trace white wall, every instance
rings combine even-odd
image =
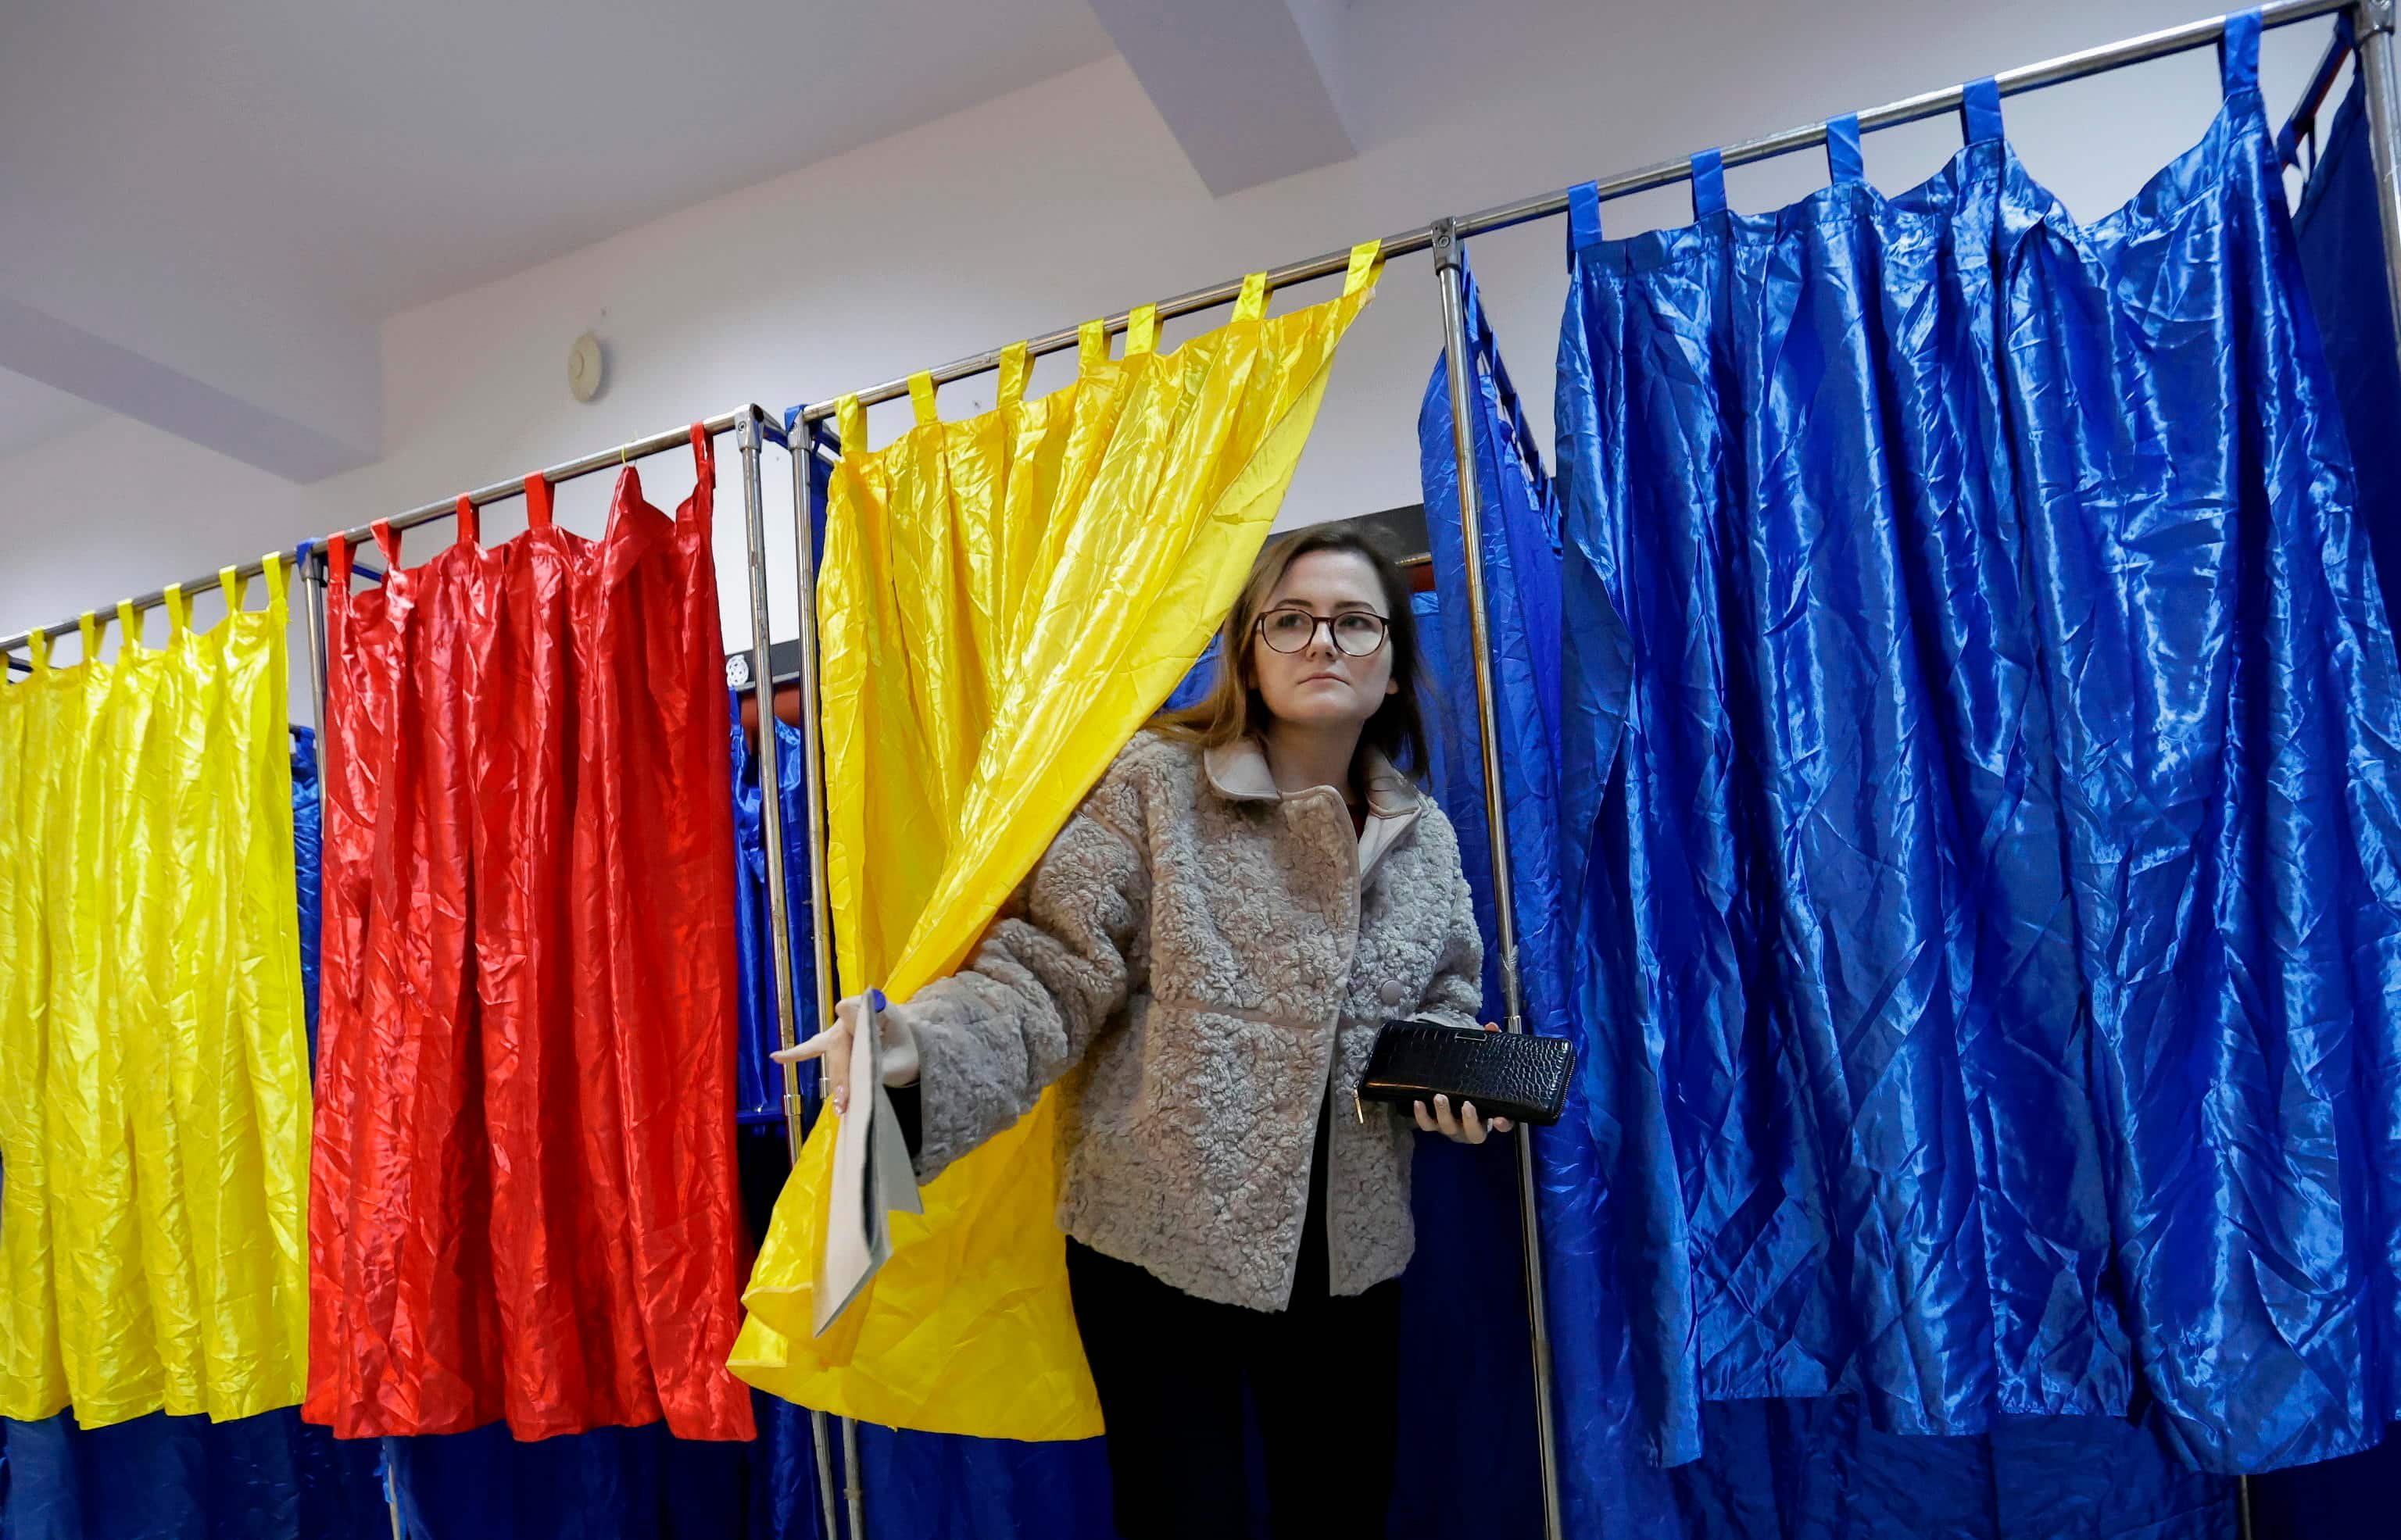
[[[1219,200],[1207,196],[1127,69],[1113,60],[628,232],[565,258],[394,318],[384,325],[385,455],[376,465],[299,487],[136,425],[115,419],[0,461],[0,634],[59,618],[332,527],[355,524],[754,399],[773,408],[838,393],[1101,313],[1410,225],[2191,18],[2195,0],[2027,1],[2006,7],[1692,1],[1616,15],[1572,0],[1355,0],[1350,82],[1366,107],[1359,158]],[[1347,346],[1285,514],[1288,522],[1337,516],[1417,500],[1413,416],[1437,343],[1433,279],[1421,256],[1395,264]],[[2206,52],[2010,102],[2010,131],[2030,169],[2086,219],[2112,208],[2202,131],[2216,103],[2215,61]],[[1544,419],[1563,273],[1557,221],[1481,238],[1474,253],[1521,388]],[[1870,137],[1868,173],[1888,189],[1914,183],[1956,147],[1955,128],[1945,121]],[[1822,162],[1806,157],[1729,173],[1736,208],[1769,209],[1822,183]],[[721,562],[730,642],[748,639],[735,460],[721,458]],[[2268,38],[2271,108],[2291,100],[2326,34],[2314,23]],[[563,384],[567,346],[590,326],[611,349],[611,384],[600,401],[580,406]],[[1681,191],[1610,206],[1617,233],[1688,217]],[[775,567],[789,572],[790,523],[785,461],[768,455]],[[688,491],[687,458],[674,454],[643,467],[652,499],[669,508]],[[597,530],[609,478],[590,478],[561,496],[561,520]],[[946,389],[953,415],[990,405],[988,381]],[[487,540],[519,525],[514,509],[487,512]],[[448,538],[441,525],[415,538],[412,561]],[[792,595],[775,594],[776,634],[790,634]],[[906,417],[902,404],[874,417],[879,442]],[[1036,373],[1037,391],[1066,377],[1063,358]],[[1209,322],[1171,325],[1166,345]]]

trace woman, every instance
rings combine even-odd
[[[1021,1117],[1061,1077],[1062,1199],[1073,1302],[1107,1427],[1117,1522],[1124,1540],[1244,1533],[1242,1406],[1248,1388],[1262,1429],[1276,1535],[1380,1535],[1393,1476],[1398,1355],[1397,1279],[1411,1253],[1409,1122],[1352,1096],[1382,1024],[1411,1016],[1473,1027],[1480,1006],[1481,947],[1452,829],[1395,766],[1424,763],[1414,626],[1398,570],[1356,533],[1330,531],[1290,538],[1267,553],[1227,620],[1217,688],[1200,706],[1160,719],[1119,755],[964,970],[878,1016],[885,1069],[922,1180]],[[1416,1127],[1473,1144],[1509,1125],[1441,1099],[1414,1108]],[[827,1057],[830,1085],[845,1088],[856,1001],[830,1029],[777,1058]]]

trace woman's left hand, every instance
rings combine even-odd
[[[1481,1119],[1472,1102],[1463,1102],[1455,1115],[1447,1096],[1436,1095],[1431,1114],[1427,1103],[1421,1100],[1414,1103],[1415,1119],[1421,1131],[1438,1132],[1456,1142],[1473,1145],[1482,1144],[1491,1133],[1509,1133],[1515,1125],[1507,1117],[1496,1117],[1488,1121]]]
[[[1506,1117],[1496,1117],[1487,1121],[1480,1119],[1472,1101],[1462,1103],[1455,1116],[1447,1096],[1438,1095],[1434,1098],[1432,1112],[1423,1100],[1413,1103],[1416,1123],[1420,1131],[1440,1133],[1456,1142],[1473,1145],[1483,1144],[1490,1133],[1505,1134],[1513,1130],[1514,1123]],[[1486,1023],[1485,1029],[1489,1031],[1500,1030],[1496,1023]]]

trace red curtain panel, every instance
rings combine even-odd
[[[377,526],[387,574],[381,585],[352,595],[348,547],[336,541],[328,609],[329,758],[325,797],[323,988],[311,1207],[312,1326],[307,1417],[348,1437],[452,1432],[503,1420],[520,1439],[663,1419],[683,1438],[751,1438],[748,1394],[723,1368],[740,1320],[734,1072],[738,987],[726,698],[710,538],[713,458],[707,435],[693,428],[697,486],[672,520],[644,500],[635,470],[621,472],[606,537],[595,542],[554,525],[547,484],[528,477],[529,530],[501,546],[485,548],[464,506],[460,539],[420,567],[403,568],[398,536]]]

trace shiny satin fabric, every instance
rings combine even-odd
[[[37,645],[34,675],[0,695],[0,1416],[43,1419],[72,1404],[84,1427],[101,1428],[158,1411],[231,1420],[295,1403],[306,1374],[305,1184],[309,1101],[297,940],[287,737],[284,566],[268,557],[266,610],[242,611],[242,585],[222,575],[231,615],[205,631],[191,630],[182,592],[169,590],[170,639],[162,650],[141,646],[130,606],[119,606],[122,646],[113,661],[95,661],[101,628],[85,617],[82,662],[53,669]]]
[[[2401,361],[2396,356],[2368,122],[2361,83],[2355,77],[2328,126],[2295,217],[2297,246],[2321,339],[2351,442],[2374,451],[2401,413]],[[2354,456],[2358,519],[2369,540],[2389,614],[2394,594],[2401,592],[2401,459],[2371,451]]]
[[[523,1439],[662,1419],[683,1438],[749,1438],[748,1395],[721,1368],[738,1323],[740,1218],[733,1148],[738,966],[722,650],[709,541],[715,463],[705,433],[693,429],[697,485],[673,520],[644,501],[636,471],[621,472],[605,538],[587,540],[550,522],[547,489],[530,478],[531,528],[496,549],[468,536],[420,567],[405,568],[387,530],[383,586],[350,594],[347,546],[333,548],[319,1083],[311,1231],[313,1359],[306,1414],[346,1437],[460,1431],[501,1419]]]
[[[322,807],[314,729],[298,727],[292,729],[291,764],[292,784],[291,801],[295,840],[300,970],[309,1061],[313,1070],[318,1016],[318,988],[322,927],[321,881],[322,859]]]
[[[1004,355],[996,410],[956,423],[939,420],[927,377],[912,380],[918,424],[894,444],[870,452],[855,399],[838,415],[845,453],[833,477],[819,600],[829,832],[829,887],[844,988],[880,988],[896,1000],[953,971],[1117,752],[1183,678],[1244,581],[1307,441],[1338,340],[1371,294],[1379,254],[1374,242],[1354,250],[1340,298],[1269,319],[1263,275],[1247,281],[1228,325],[1159,354],[1155,310],[1136,313],[1123,361],[1111,361],[1100,323],[1087,326],[1078,380],[1050,395],[1027,401],[1022,347]],[[1074,1439],[1100,1433],[1099,1413],[1068,1299],[1055,1204],[1052,1097],[926,1187],[924,1217],[893,1216],[894,1257],[823,1339],[809,1336],[835,1122],[821,1119],[783,1196],[745,1298],[750,1312],[733,1366],[748,1382],[805,1405],[894,1426],[1000,1438]]]
[[[379,1475],[380,1445],[337,1440],[287,1408],[224,1423],[158,1412],[101,1429],[80,1428],[71,1411],[39,1423],[0,1426],[0,1534],[10,1540],[390,1540],[391,1530]]]
[[[731,728],[734,831],[740,862],[737,899],[740,1043],[736,1065],[736,1114],[742,1124],[783,1124],[783,1070],[769,1056],[780,1044],[772,938],[762,790],[750,737],[735,715]],[[811,1030],[816,998],[803,754],[800,730],[779,720],[775,723],[782,823],[788,931],[798,1031],[803,1037]],[[817,1066],[800,1065],[800,1093],[814,1102],[816,1093]]]
[[[2142,1534],[2152,1540],[2221,1540],[2232,1523],[2232,1483],[2183,1469],[2150,1434],[2107,1419],[2014,1419],[1983,1435],[1941,1438],[1883,1433],[1863,1424],[1856,1397],[1703,1403],[1699,1457],[1670,1471],[1658,1467],[1643,1435],[1625,1310],[1608,1263],[1619,1243],[1613,1207],[1596,1199],[1631,1185],[1626,1169],[1596,1170],[1588,1092],[1579,1081],[1560,1125],[1533,1133],[1568,1533],[1632,1540],[1911,1540],[1925,1534],[2035,1540],[2064,1534]],[[1588,864],[1590,830],[1559,823],[1560,716],[1568,674],[1590,672],[1594,657],[1621,658],[1625,638],[1605,606],[1573,591],[1562,606],[1556,496],[1470,277],[1463,296],[1474,375],[1469,402],[1483,502],[1483,554],[1525,996],[1535,1029],[1565,1033],[1586,1063],[1612,1047],[1612,1023],[1567,1012],[1575,937],[1561,895]],[[1488,1440],[1446,1423],[1443,1406],[1405,1409],[1404,1445],[1421,1428],[1432,1437],[1420,1467],[1430,1489],[1397,1506],[1393,1533],[1440,1534],[1466,1519],[1446,1508],[1464,1488],[1506,1533],[1534,1525],[1530,1426],[1506,1438],[1498,1430],[1527,1419],[1531,1395],[1522,1322],[1456,1319],[1455,1302],[1469,1281],[1444,1276],[1444,1256],[1493,1256],[1516,1244],[1515,1173],[1491,1162],[1480,1198],[1442,1202],[1430,1189],[1435,1146],[1421,1152],[1416,1198],[1422,1245],[1403,1288],[1453,1302],[1450,1321],[1436,1315],[1411,1339],[1458,1367],[1446,1383],[1492,1432]],[[1420,419],[1422,484],[1438,592],[1419,597],[1434,795],[1476,850],[1466,868],[1487,915],[1481,777],[1447,365],[1437,361]],[[1489,1440],[1498,1462],[1516,1451],[1526,1468],[1478,1470],[1457,1450]],[[1525,1506],[1512,1527],[1505,1505],[1521,1494]]]
[[[1616,1026],[1584,1072],[1592,1189],[1617,1233],[1588,1267],[1625,1303],[1641,1431],[1663,1464],[1699,1453],[1703,1399],[1854,1394],[1884,1431],[1976,1433],[2004,1413],[2141,1415],[2202,1469],[2259,1470],[2371,1443],[2394,1412],[2401,1349],[2401,1037],[2388,1005],[2401,981],[2401,822],[2392,779],[2401,721],[2394,648],[2354,520],[2348,455],[2304,301],[2256,82],[2257,16],[2230,21],[2226,105],[2205,138],[2110,217],[2079,225],[2028,176],[1999,137],[1997,93],[1970,88],[1971,144],[1926,185],[1892,198],[1848,179],[1790,209],[1609,242],[1580,194],[1557,400],[1569,609],[1595,603],[1625,625],[1625,663],[1571,656],[1561,818],[1598,852],[1580,895],[1575,1012]]]

